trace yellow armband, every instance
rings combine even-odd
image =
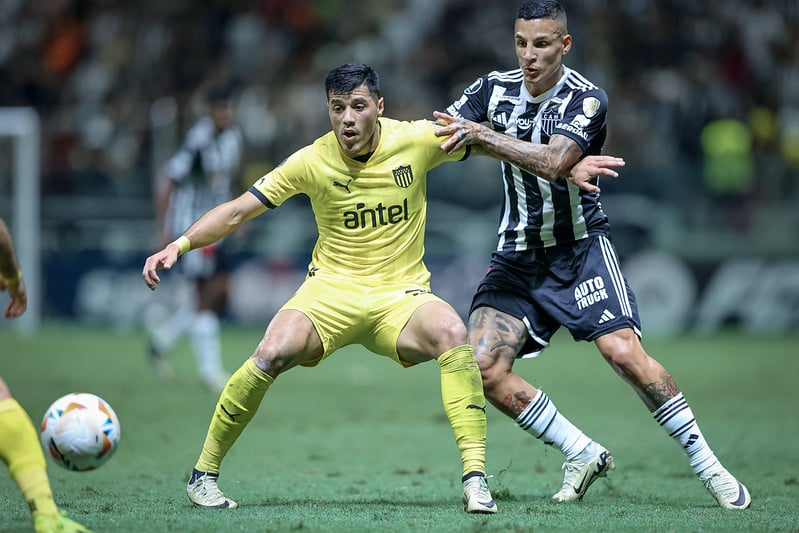
[[[191,242],[187,237],[182,235],[177,239],[171,243],[176,245],[179,249],[179,255],[182,255],[190,251],[191,247]]]
[[[15,275],[9,278],[2,277],[1,274],[0,276],[3,280],[3,282],[7,285],[12,285],[16,284],[20,281],[22,280],[23,274],[21,269],[19,269]]]

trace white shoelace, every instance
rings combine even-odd
[[[564,462],[561,468],[566,471],[564,478],[564,486],[569,485],[572,483],[579,472],[585,465],[587,463],[569,462]]]
[[[198,491],[204,500],[226,500],[226,499],[218,486],[216,478],[213,478],[206,475],[199,480],[199,484]]]
[[[492,497],[490,493],[487,481],[487,477],[483,476],[476,476],[467,480],[466,483],[467,487],[471,490],[476,490],[477,496],[480,501],[491,501]]]
[[[739,485],[737,481],[732,475],[725,471],[721,471],[711,475],[703,481],[704,485],[710,490],[712,490],[726,499],[731,500],[737,499],[739,492]]]

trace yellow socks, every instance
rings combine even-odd
[[[258,369],[250,357],[246,362],[231,376],[222,392],[214,412],[203,447],[202,452],[195,466],[198,471],[218,473],[221,462],[234,443],[256,412],[267,390],[275,379]]]
[[[461,345],[443,354],[438,359],[441,371],[441,392],[445,411],[450,421],[462,459],[464,475],[473,472],[485,473],[486,405],[480,373],[470,345]],[[217,473],[224,457],[256,412],[264,396],[274,379],[257,368],[250,358],[233,374],[224,389],[216,406],[200,456],[195,466],[198,471]]]
[[[480,372],[471,347],[467,344],[456,347],[441,355],[438,360],[441,371],[441,391],[444,408],[453,430],[463,463],[463,475],[473,472],[485,473],[486,417],[486,401],[484,396]]]
[[[12,398],[0,401],[0,457],[6,464],[12,477],[18,485],[32,512],[36,512],[45,515],[58,516],[58,509],[54,502],[51,487],[47,476],[45,459],[36,429],[26,411]]]

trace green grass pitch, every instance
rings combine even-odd
[[[711,446],[728,468],[750,487],[754,503],[745,512],[722,511],[693,476],[679,447],[663,434],[631,389],[613,374],[590,343],[575,343],[561,334],[539,360],[517,362],[516,371],[545,390],[565,415],[614,453],[618,469],[595,484],[581,503],[557,504],[549,500],[561,482],[561,455],[530,437],[494,409],[489,407],[488,468],[500,512],[494,516],[470,516],[461,511],[458,454],[441,406],[436,363],[432,362],[406,369],[356,347],[341,351],[314,369],[298,368],[280,377],[265,398],[258,414],[225,460],[219,486],[241,505],[230,511],[203,511],[192,508],[185,494],[185,482],[200,449],[216,398],[200,387],[188,343],[178,345],[171,356],[178,375],[167,385],[154,379],[144,357],[144,333],[50,324],[33,338],[23,338],[4,325],[0,330],[0,374],[37,425],[50,401],[75,390],[93,392],[109,400],[121,420],[122,438],[115,456],[97,472],[71,473],[50,463],[48,467],[57,502],[75,518],[97,532],[340,531],[344,532],[439,531],[799,531],[799,336],[750,336],[740,333],[644,340],[648,351],[671,371],[690,403]],[[31,531],[25,505],[6,469],[0,469],[0,532]],[[227,327],[223,339],[228,368],[237,368],[261,337],[260,329]]]

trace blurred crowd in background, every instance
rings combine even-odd
[[[224,83],[235,89],[238,119],[248,142],[247,164],[242,176],[243,188],[292,152],[329,129],[322,82],[327,70],[346,62],[366,62],[379,70],[388,116],[404,119],[428,117],[454,100],[468,84],[484,72],[516,68],[512,27],[520,0],[166,0],[0,0],[0,106],[35,106],[42,120],[42,192],[44,228],[56,235],[45,244],[98,242],[95,235],[81,233],[75,214],[104,221],[96,226],[108,231],[122,217],[133,248],[149,249],[153,223],[151,202],[155,173],[202,111],[207,88]],[[609,136],[605,152],[626,158],[621,180],[601,183],[612,223],[639,229],[638,239],[703,253],[727,241],[739,247],[744,243],[770,253],[799,254],[794,232],[799,222],[799,3],[788,0],[727,0],[722,3],[687,0],[564,0],[575,45],[566,61],[609,93]],[[431,184],[431,234],[441,222],[475,220],[495,230],[500,198],[497,166],[494,162],[447,166]],[[10,151],[0,143],[0,197],[10,197]],[[478,246],[483,254],[493,247],[492,241],[467,238],[455,246]],[[306,249],[313,236],[289,240]]]

